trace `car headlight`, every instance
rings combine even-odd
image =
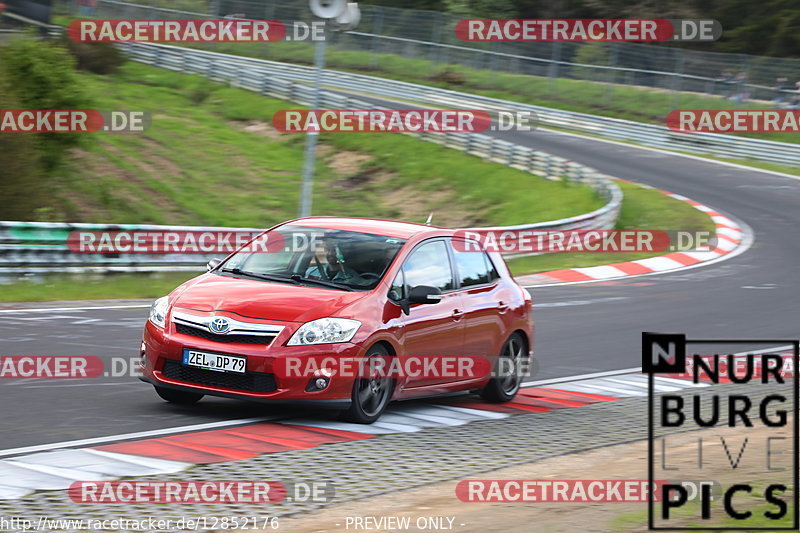
[[[340,318],[321,318],[304,324],[296,331],[287,344],[288,346],[323,344],[347,342],[352,339],[362,323],[356,320]]]
[[[149,321],[160,327],[165,327],[165,322],[166,316],[169,306],[169,301],[167,295],[154,301],[150,310]]]

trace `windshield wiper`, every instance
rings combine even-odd
[[[295,284],[298,282],[292,278],[283,276],[265,274],[248,271],[244,271],[238,268],[222,268],[221,272],[229,273],[266,281],[273,281],[285,283],[291,283]]]
[[[289,276],[274,275],[258,273],[250,271],[245,271],[238,268],[222,268],[219,272],[229,273],[262,280],[296,284],[303,283],[312,284],[349,291],[355,291],[352,287],[334,282],[304,277],[297,274]]]
[[[342,284],[335,282],[316,279],[300,276],[299,274],[295,274],[290,277],[290,279],[296,282],[300,282],[319,285],[322,286],[340,289],[348,291],[354,291],[355,289],[347,285]]]

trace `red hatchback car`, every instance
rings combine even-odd
[[[253,400],[319,405],[341,410],[343,419],[368,424],[378,419],[390,401],[466,390],[477,391],[488,402],[510,401],[519,390],[522,372],[532,360],[533,330],[531,295],[514,281],[499,253],[486,252],[475,242],[462,241],[456,231],[418,224],[368,219],[313,217],[287,222],[269,229],[258,238],[282,244],[258,250],[251,246],[209,263],[209,272],[187,282],[153,304],[141,347],[142,380],[153,384],[159,396],[170,402],[193,403],[207,395]],[[398,360],[411,357],[434,359],[446,356],[490,358],[494,369],[501,360],[506,371],[451,375],[428,373],[383,375],[337,372],[329,362],[345,361]],[[291,372],[287,361],[311,363],[306,372]],[[321,359],[330,364],[315,365]]]

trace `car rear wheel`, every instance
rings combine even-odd
[[[359,377],[355,379],[351,398],[352,402],[349,409],[341,413],[340,418],[346,421],[357,423],[368,424],[372,423],[379,418],[389,403],[395,386],[395,380],[390,378],[372,375],[372,376]],[[387,359],[391,357],[387,349],[381,345],[374,345],[369,351],[365,359],[363,368],[368,369],[373,368],[370,360],[379,359]]]
[[[155,386],[154,386],[157,394],[163,399],[171,403],[187,405],[197,403],[204,395],[202,394]]]
[[[498,403],[511,401],[516,395],[519,390],[522,379],[521,365],[525,363],[528,356],[526,344],[523,337],[518,333],[513,333],[503,346],[499,357],[498,368],[502,371],[500,375],[491,379],[487,385],[480,392],[481,397],[488,402]]]

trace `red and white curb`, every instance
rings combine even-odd
[[[636,184],[642,187],[656,190],[677,200],[685,202],[708,215],[715,224],[716,229],[717,247],[711,251],[697,252],[675,252],[655,257],[600,266],[565,269],[515,277],[521,285],[528,287],[598,282],[686,269],[729,258],[744,252],[752,243],[751,232],[729,217],[711,208],[684,196],[641,184]]]
[[[371,439],[384,434],[417,432],[432,428],[464,425],[477,420],[501,419],[517,413],[530,412],[541,413],[646,394],[646,382],[639,373],[624,376],[600,377],[595,375],[554,380],[553,386],[539,386],[550,382],[534,382],[521,389],[514,401],[503,404],[486,404],[472,397],[454,397],[435,400],[430,404],[402,403],[391,406],[378,422],[370,425],[353,424],[335,421],[331,418],[307,418],[255,423],[77,448],[69,447],[11,457],[0,461],[0,499],[18,499],[39,490],[66,490],[75,481],[101,481],[134,476],[174,474],[196,465],[249,459],[260,455],[312,448],[324,444]],[[656,378],[661,391],[696,386],[685,381]]]

